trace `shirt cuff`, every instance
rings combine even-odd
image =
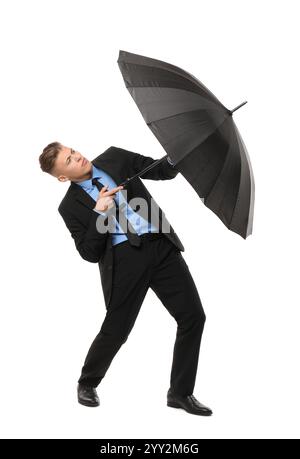
[[[167,160],[170,165],[174,166],[174,164],[168,156],[167,155]]]
[[[95,212],[100,214],[104,216],[108,215],[105,213],[105,212],[97,210],[98,209],[93,209]]]

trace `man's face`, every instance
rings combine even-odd
[[[59,181],[63,181],[63,182],[68,180],[76,182],[85,180],[91,177],[92,167],[92,163],[87,159],[79,152],[75,150],[70,147],[62,146],[56,158],[54,167],[53,171],[53,175],[55,175]]]

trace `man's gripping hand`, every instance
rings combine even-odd
[[[124,187],[120,185],[110,190],[107,190],[107,186],[102,187],[102,189],[100,190],[94,210],[101,212],[104,212],[110,209],[114,206],[114,200],[113,198],[117,192],[124,188]]]

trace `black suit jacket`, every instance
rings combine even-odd
[[[93,263],[98,263],[105,302],[107,306],[110,300],[112,287],[113,263],[112,236],[110,232],[102,233],[98,232],[96,226],[97,218],[102,218],[105,224],[106,217],[94,211],[95,201],[77,183],[71,182],[66,194],[60,204],[58,210],[71,234],[75,242],[76,248],[83,259]],[[92,161],[92,164],[108,173],[118,185],[127,178],[139,172],[156,160],[152,158],[120,148],[112,146],[105,151]],[[138,176],[126,186],[128,203],[134,197],[142,197],[147,201],[148,209],[151,209],[151,198],[159,211],[159,220],[161,225],[162,213],[166,222],[170,225],[170,232],[164,235],[181,251],[185,250],[183,245],[162,211]],[[165,160],[147,172],[143,174],[142,178],[156,180],[166,180],[174,178],[179,171]]]

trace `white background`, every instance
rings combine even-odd
[[[300,407],[299,386],[299,192],[298,179],[299,33],[296,1],[153,1],[14,1],[0,2],[1,77],[0,96],[1,130],[1,317],[0,328],[1,366],[1,436],[5,438],[288,438],[299,438]],[[256,189],[253,234],[245,240],[227,229],[217,217],[204,206],[193,189],[180,174],[174,180],[157,182],[148,180],[144,182],[165,213],[185,246],[184,257],[196,282],[207,318],[202,343],[194,395],[215,412],[211,418],[203,418],[165,406],[177,324],[150,289],[131,334],[116,356],[98,390],[101,406],[93,410],[77,403],[76,385],[85,356],[105,317],[105,309],[98,266],[82,260],[57,209],[68,187],[39,169],[38,156],[47,144],[55,140],[74,147],[92,160],[112,144],[157,159],[166,153],[147,126],[124,84],[117,62],[119,49],[170,62],[195,75],[230,109],[245,100],[249,102],[233,115],[251,157]],[[191,223],[181,217],[184,210],[195,215]]]

